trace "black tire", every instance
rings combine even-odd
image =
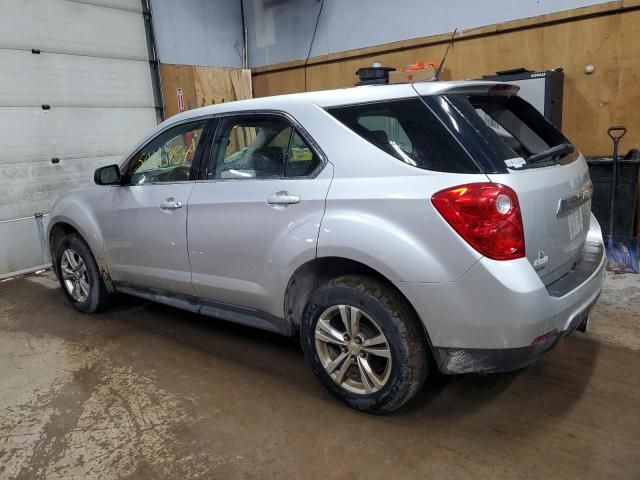
[[[72,305],[78,310],[85,313],[95,313],[105,308],[111,304],[113,297],[108,291],[101,276],[95,259],[89,247],[79,234],[68,234],[61,239],[55,247],[55,256],[54,263],[57,275],[64,293]],[[86,267],[86,271],[89,285],[89,292],[85,301],[77,301],[70,293],[65,285],[62,274],[62,259],[64,252],[69,249],[75,251],[80,256]]]
[[[355,409],[374,414],[384,414],[393,412],[411,399],[420,390],[427,376],[431,359],[419,319],[411,307],[398,292],[381,282],[368,277],[356,275],[339,276],[313,291],[304,310],[301,327],[301,341],[306,360],[314,373],[328,390],[340,400]],[[383,387],[374,393],[354,393],[337,384],[327,372],[319,356],[315,338],[316,325],[322,313],[336,305],[349,305],[361,310],[378,324],[379,328],[385,336],[391,353],[390,373]]]

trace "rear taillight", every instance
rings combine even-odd
[[[453,187],[436,193],[432,198],[432,203],[438,211],[457,233],[475,249],[483,255],[495,260],[509,260],[524,257],[525,253],[525,246],[520,208],[516,193],[510,188],[501,184],[485,183],[474,183]]]

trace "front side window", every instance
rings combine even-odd
[[[309,175],[318,164],[318,158],[305,142],[297,131],[283,118],[276,116],[260,115],[222,118],[220,122],[206,173],[207,179],[264,179],[303,176]]]
[[[443,172],[466,173],[475,173],[479,170],[473,161],[450,132],[420,99],[401,99],[396,100],[332,108],[328,110],[331,115],[369,142],[390,155],[408,164],[419,168]]]
[[[168,183],[191,180],[191,167],[207,121],[198,121],[177,126],[162,133],[151,141],[131,158],[127,169],[128,183],[132,185],[138,185],[160,183]]]

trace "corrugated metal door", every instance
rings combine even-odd
[[[94,169],[98,166],[116,162],[147,131],[157,123],[141,0],[0,0],[0,155],[0,276],[46,263],[40,252],[34,215],[38,212],[47,213],[57,195],[91,183]]]

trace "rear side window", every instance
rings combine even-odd
[[[298,132],[294,130],[289,149],[288,159],[285,170],[285,177],[304,177],[312,174],[318,165],[320,161],[318,157],[315,153],[308,145]]]
[[[448,99],[482,136],[491,147],[494,153],[501,161],[521,157],[525,161],[518,166],[523,167],[529,163],[541,166],[575,159],[572,146],[562,133],[531,105],[518,96],[486,95],[446,95]]]
[[[215,142],[217,148],[211,149],[211,158],[208,170],[208,178],[225,179],[277,178],[283,176],[289,139],[292,129],[288,123],[279,117],[257,116],[247,116],[245,117],[230,117],[221,119]]]
[[[236,117],[224,117],[220,122],[205,174],[206,179],[273,179],[287,177],[304,177],[312,175],[320,163],[320,159],[308,145],[298,131],[285,119],[279,116],[263,115],[245,115]]]
[[[366,140],[388,154],[412,166],[433,171],[457,173],[477,173],[479,169],[469,155],[441,122],[420,99],[407,99],[356,105],[328,109],[329,113],[346,126]]]

